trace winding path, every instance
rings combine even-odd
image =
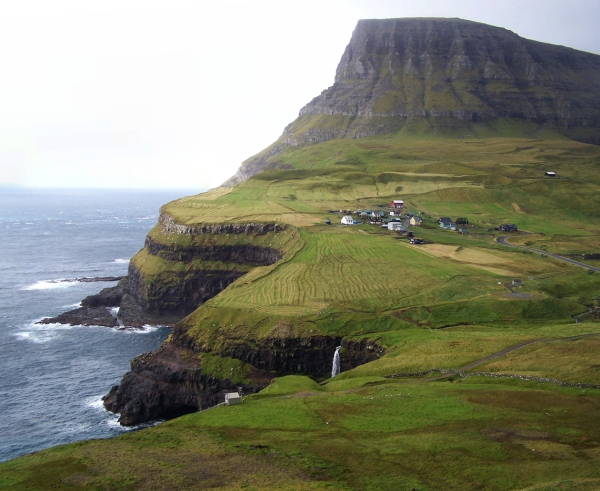
[[[511,247],[538,253],[575,265],[596,272],[600,272],[600,268],[596,267],[583,263],[561,256],[541,250],[524,246],[514,245],[506,241],[506,239],[514,236],[501,236],[495,240],[500,244],[505,245]],[[520,234],[523,235],[529,235],[527,234]]]
[[[456,373],[460,372],[464,372],[473,368],[490,360],[507,354],[513,351],[533,343],[543,342],[566,341],[572,341],[588,337],[599,336],[600,333],[591,333],[559,338],[540,338],[532,339],[513,345],[474,361],[456,370]],[[443,374],[426,380],[431,381],[438,380],[451,377],[456,374],[451,373],[449,374]]]

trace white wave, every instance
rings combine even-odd
[[[60,279],[57,280],[40,280],[33,284],[23,288],[22,290],[30,291],[35,290],[42,290],[57,289],[66,288],[72,286],[78,282],[74,280]]]
[[[119,264],[125,264],[131,262],[129,261],[131,260],[127,259],[118,258],[113,261],[113,262]]]
[[[81,306],[81,302],[78,303],[67,305],[62,306],[62,308],[67,309],[73,309],[80,308]]]
[[[133,334],[146,334],[150,333],[155,332],[160,328],[164,326],[157,326],[145,325],[140,328],[129,328],[121,329],[124,331]]]
[[[113,317],[117,317],[119,312],[119,307],[113,307],[109,309],[110,312]]]
[[[104,396],[93,396],[85,399],[85,404],[86,406],[97,410],[101,410],[103,412],[109,412],[104,408],[104,404],[102,398]]]
[[[24,341],[32,342],[36,344],[43,344],[48,342],[52,340],[55,336],[55,334],[51,332],[30,332],[24,331],[26,332],[19,332],[15,333],[16,339]]]
[[[64,331],[72,329],[74,326],[56,323],[48,324],[36,324],[40,319],[37,320],[25,325],[22,331],[18,331],[14,335],[16,339],[40,344],[47,343],[60,336],[60,331]]]

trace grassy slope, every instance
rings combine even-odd
[[[600,432],[596,423],[600,410],[599,391],[561,388],[529,382],[464,379],[460,383],[355,379],[352,385],[343,386],[343,380],[322,388],[304,377],[284,377],[257,396],[248,397],[241,406],[225,407],[183,417],[158,426],[112,439],[71,444],[17,459],[0,466],[1,489],[80,489],[119,490],[200,489],[295,490],[320,489],[459,490],[550,489],[591,490],[600,486],[599,448]]]
[[[600,390],[564,388],[551,384],[474,377],[455,382],[426,382],[422,379],[382,379],[386,375],[437,368],[457,368],[522,341],[547,338],[478,366],[472,370],[549,377],[570,382],[599,383],[598,336],[569,341],[560,338],[600,332],[598,322],[573,323],[571,316],[585,311],[600,294],[600,275],[550,259],[501,247],[489,227],[508,222],[537,234],[521,240],[559,252],[600,252],[597,224],[600,217],[599,148],[568,141],[502,138],[464,140],[409,138],[404,136],[327,143],[290,149],[272,158],[294,169],[266,171],[240,185],[178,200],[164,207],[182,224],[277,221],[287,224],[285,232],[259,237],[217,237],[218,243],[249,243],[280,248],[284,258],[274,265],[255,268],[184,320],[190,333],[214,348],[201,362],[206,373],[234,370],[242,382],[250,367],[217,355],[220,341],[234,337],[255,340],[265,336],[322,334],[376,339],[389,353],[321,385],[303,377],[283,377],[239,407],[223,408],[192,415],[109,441],[78,443],[20,458],[0,466],[0,489],[200,489],[220,485],[224,489],[597,489],[600,485],[600,436],[597,423],[600,410]],[[426,247],[413,246],[374,226],[340,227],[339,216],[328,210],[373,208],[396,198],[404,199],[410,212],[424,211],[424,225],[412,230],[435,243]],[[465,216],[475,225],[467,236],[437,229],[435,218]],[[524,279],[518,292],[530,295],[524,299],[507,296],[506,282],[515,276]],[[154,240],[188,242],[184,237],[163,237],[154,229]],[[148,275],[170,267],[147,262]],[[559,172],[554,181],[542,177],[545,170]],[[324,218],[332,218],[333,226],[323,226]]]

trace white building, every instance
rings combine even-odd
[[[341,223],[345,225],[352,225],[354,224],[354,220],[352,216],[348,215],[346,215],[341,219]]]
[[[389,222],[388,225],[388,230],[392,231],[396,231],[403,230],[403,226],[402,222]]]
[[[226,393],[225,396],[225,404],[228,405],[232,405],[239,404],[242,400],[240,395],[236,392],[231,392],[233,393]]]

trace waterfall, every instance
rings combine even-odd
[[[340,358],[339,351],[341,347],[342,346],[338,346],[335,351],[333,359],[332,370],[331,376],[334,377],[340,373]]]

